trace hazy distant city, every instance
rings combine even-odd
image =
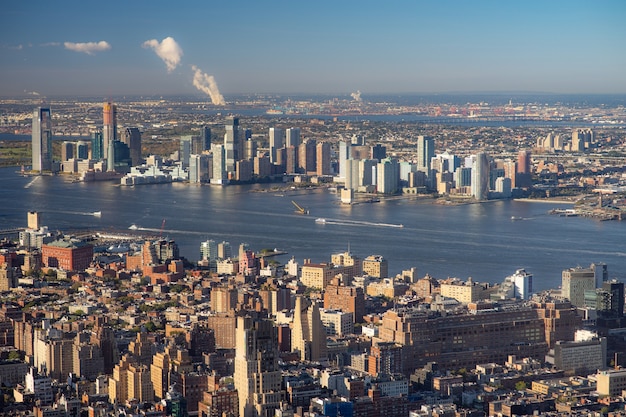
[[[356,254],[349,249],[328,254],[325,261],[289,258],[290,247],[253,250],[256,244],[203,239],[195,253],[182,253],[176,240],[165,237],[166,218],[155,229],[133,224],[126,229],[62,230],[50,223],[34,206],[20,215],[24,222],[5,224],[0,255],[0,374],[2,415],[71,416],[191,416],[290,417],[566,415],[625,415],[624,283],[613,278],[612,265],[602,262],[563,266],[559,288],[536,291],[531,270],[515,269],[500,282],[484,282],[470,278],[434,278],[414,266],[395,274],[385,253]],[[21,180],[16,198],[42,198],[47,180],[62,180],[68,220],[77,215],[69,189],[102,185],[127,189],[128,212],[138,190],[178,183],[189,185],[189,193],[201,187],[240,187],[243,193],[265,192],[270,200],[293,191],[327,193],[337,206],[347,207],[406,200],[408,204],[487,205],[497,201],[550,201],[568,208],[551,210],[552,217],[589,217],[582,222],[613,222],[619,228],[626,211],[626,111],[624,96],[471,95],[427,96],[368,96],[357,91],[343,96],[258,95],[227,97],[217,107],[204,98],[0,99],[0,145],[3,182]],[[396,231],[405,227],[404,220],[389,214],[390,221],[344,219],[342,224]],[[294,215],[311,216],[319,227],[342,226],[336,219],[319,217],[296,197],[287,201]],[[107,223],[105,211],[81,213]],[[529,219],[502,213],[512,223]],[[199,209],[192,217],[210,216]]]

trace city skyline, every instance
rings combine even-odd
[[[574,1],[506,3],[491,1],[473,3],[452,1],[438,2],[397,2],[380,7],[370,2],[358,4],[321,2],[310,4],[237,2],[225,4],[189,2],[175,8],[162,1],[112,2],[110,7],[96,9],[74,0],[57,4],[37,1],[30,3],[12,2],[3,6],[2,53],[4,57],[0,70],[0,91],[2,96],[109,95],[153,95],[196,94],[215,104],[224,104],[224,95],[247,93],[354,93],[408,93],[520,91],[562,93],[626,93],[626,81],[619,71],[626,66],[626,57],[621,46],[626,38],[626,29],[620,22],[626,14],[626,4],[618,1],[588,2]]]

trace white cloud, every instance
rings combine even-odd
[[[177,42],[171,37],[166,37],[160,42],[155,39],[148,40],[143,43],[141,47],[147,48],[151,48],[157,55],[160,58],[165,62],[168,72],[172,72],[180,63],[183,52]]]
[[[196,66],[192,64],[192,70],[194,71],[193,84],[197,89],[205,93],[210,96],[212,103],[216,105],[224,105],[225,101],[222,95],[219,91],[217,84],[214,77],[203,72]]]
[[[77,52],[85,53],[90,55],[94,55],[96,51],[97,52],[108,50],[111,48],[110,44],[104,40],[99,42],[74,43],[72,42],[64,42],[65,49],[71,50]]]

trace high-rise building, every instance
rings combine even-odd
[[[213,157],[212,161],[213,165],[213,171],[211,180],[211,184],[223,185],[228,183],[227,174],[225,154],[225,145],[213,145],[212,147]]]
[[[134,127],[127,127],[124,131],[122,137],[122,142],[127,145],[130,151],[130,157],[132,166],[136,166],[141,164],[143,160],[142,157],[142,146],[141,133],[138,128]]]
[[[326,142],[322,142],[317,144],[316,155],[317,171],[317,175],[331,175],[331,154],[330,143]]]
[[[603,268],[601,266],[597,267],[593,264],[588,268],[577,267],[567,269],[562,272],[562,295],[568,299],[575,307],[583,307],[585,303],[584,300],[584,295],[585,291],[594,291],[598,286],[597,284],[596,269],[602,272]]]
[[[40,107],[34,110],[32,125],[32,170],[41,172],[52,170],[52,136],[51,113],[49,108]]]
[[[89,159],[89,146],[87,142],[83,141],[78,141],[76,144],[76,148],[75,157],[78,159],[82,159],[84,160]]]
[[[203,142],[203,151],[210,151],[212,142],[211,139],[211,131],[210,127],[206,126],[202,126],[204,127],[201,127],[201,132],[200,136]],[[195,153],[199,153],[201,152],[197,152]]]
[[[74,142],[65,141],[62,143],[61,152],[61,161],[64,162],[70,159],[74,158]]]
[[[417,169],[424,172],[430,176],[431,159],[435,156],[435,151],[434,140],[430,137],[419,135],[417,142]]]
[[[316,161],[316,147],[317,145],[315,140],[309,139],[299,145],[298,150],[298,171],[303,174],[316,173],[317,166]]]
[[[531,150],[522,150],[518,153],[517,166],[516,176],[515,183],[515,187],[522,188],[529,188],[532,184],[531,157]]]
[[[285,132],[285,147],[289,147],[292,146],[296,147],[300,145],[301,141],[301,132],[300,128],[288,128]]]
[[[283,129],[271,127],[269,129],[269,137],[270,159],[271,164],[275,164],[277,160],[276,155],[277,150],[283,148],[285,144],[285,135]]]
[[[371,147],[370,158],[374,160],[381,161],[387,157],[386,151],[386,147],[382,145],[378,144],[375,145]]]
[[[91,146],[92,153],[91,158],[95,160],[100,160],[105,158],[105,151],[103,139],[103,132],[99,130],[92,133]]]
[[[103,149],[107,154],[107,158],[109,158],[108,150],[111,148],[111,142],[117,141],[117,106],[110,102],[105,102],[103,106],[103,127],[102,131],[103,139]]]
[[[486,153],[481,152],[477,153],[472,168],[472,182],[471,187],[472,191],[471,196],[480,201],[489,199],[489,163]]]
[[[234,381],[239,397],[239,417],[264,417],[274,415],[274,410],[278,409],[284,398],[285,394],[281,387],[282,378],[280,369],[278,365],[278,337],[276,329],[272,321],[265,319],[256,319],[248,317],[237,317],[235,366]]]
[[[399,188],[399,165],[396,159],[386,158],[377,164],[377,179],[376,183],[378,192],[384,194],[393,194],[397,192]]]
[[[229,117],[226,122],[225,127],[224,145],[225,161],[225,168],[226,172],[235,172],[235,162],[240,159],[240,155],[242,154],[239,131],[239,118],[235,117]]]
[[[189,157],[189,164],[188,168],[189,180],[190,183],[194,183],[209,182],[209,155],[205,154],[191,154]]]
[[[510,277],[514,285],[514,297],[522,299],[528,299],[532,295],[533,287],[533,275],[529,273],[523,269],[519,269]]]
[[[294,317],[291,341],[292,343],[292,351],[299,353],[300,360],[305,361],[312,361],[316,362],[326,359],[326,353],[327,349],[326,342],[326,331],[321,320],[319,307],[313,302],[303,296],[297,296],[294,309]]]

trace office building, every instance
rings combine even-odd
[[[82,160],[86,160],[89,159],[89,146],[87,142],[83,141],[79,141],[76,143],[76,147],[75,158]]]
[[[553,349],[551,349],[546,357],[546,362],[550,363],[556,368],[564,371],[569,375],[586,375],[597,371],[606,369],[607,365],[607,338],[595,338],[590,340],[582,341],[557,341]]]
[[[276,152],[281,149],[285,146],[285,134],[283,129],[273,127],[269,127],[269,137],[270,159],[271,164],[275,164],[277,160]]]
[[[382,145],[378,144],[375,144],[377,145],[372,146],[370,152],[369,158],[373,160],[375,160],[379,162],[381,161],[387,157],[386,151],[386,147]]]
[[[285,147],[288,147],[287,148],[291,146],[297,147],[300,145],[301,141],[301,132],[300,128],[288,128],[285,132]]]
[[[206,154],[191,154],[189,157],[188,171],[190,183],[204,183],[209,181],[209,166],[210,156]]]
[[[239,417],[262,417],[274,415],[274,410],[278,409],[286,394],[281,388],[282,382],[282,375],[278,363],[278,338],[277,331],[272,322],[266,319],[256,319],[248,317],[237,317],[234,383],[238,393],[239,411]]]
[[[32,170],[40,172],[53,170],[52,157],[52,134],[51,113],[49,108],[40,107],[34,111],[32,122]]]
[[[138,128],[134,127],[128,127],[123,130],[122,136],[122,142],[127,146],[129,150],[129,154],[131,162],[131,166],[137,166],[143,164],[142,151],[142,142],[141,133]]]
[[[231,173],[235,172],[235,164],[240,158],[243,152],[242,147],[242,142],[240,137],[239,118],[235,117],[228,117],[225,126],[224,147],[225,171]]]
[[[585,291],[592,291],[596,289],[602,281],[606,270],[605,265],[601,264],[597,265],[593,264],[589,268],[575,267],[562,271],[562,295],[568,299],[575,307],[582,307],[585,305],[584,298]]]
[[[106,154],[105,151],[103,138],[103,134],[101,130],[97,130],[92,133],[91,144],[91,159],[95,160],[99,160],[104,159]]]
[[[419,135],[417,142],[417,170],[425,172],[430,177],[431,160],[435,155],[434,140],[430,137]]]
[[[207,126],[202,126],[201,129],[200,136],[203,144],[203,148],[202,151],[210,151],[212,145],[211,128]],[[196,152],[198,151],[194,150],[194,153],[202,153],[200,152]]]

